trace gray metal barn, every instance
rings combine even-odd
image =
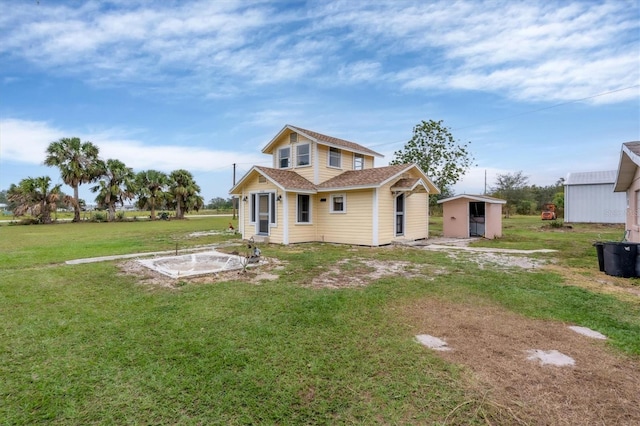
[[[617,171],[602,171],[569,173],[565,182],[565,193],[564,222],[569,223],[625,223],[625,218],[627,203],[625,193],[613,192],[616,179]]]

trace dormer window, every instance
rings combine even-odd
[[[296,148],[296,166],[306,166],[310,165],[310,147],[308,143],[303,145],[298,145]]]
[[[337,148],[332,148],[332,146],[329,150],[329,166],[331,167],[340,168],[341,166],[341,150]]]
[[[354,154],[354,160],[353,169],[356,170],[363,170],[364,168],[364,155],[360,154]]]
[[[287,148],[280,148],[278,151],[278,160],[279,168],[289,168],[290,166],[290,156],[291,150],[288,146]]]

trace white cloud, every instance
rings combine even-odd
[[[20,57],[42,68],[66,75],[73,74],[96,84],[148,83],[154,90],[199,93],[204,97],[225,97],[255,90],[255,86],[313,80],[330,85],[379,83],[398,85],[408,90],[471,90],[492,91],[517,100],[568,100],[631,86],[640,83],[638,2],[634,1],[570,2],[451,1],[429,2],[415,1],[373,2],[353,0],[299,4],[239,1],[170,3],[156,2],[88,2],[79,7],[24,3],[7,8],[0,21],[4,38],[0,50],[1,55]],[[614,102],[637,97],[637,91],[627,90],[614,96],[597,98],[594,102]]]
[[[45,122],[31,121],[15,119],[2,119],[0,123],[0,132],[2,140],[0,147],[0,158],[4,161],[34,165],[43,163],[46,149],[49,143],[71,134],[80,138],[84,141],[90,141],[99,147],[101,158],[116,158],[138,171],[152,168],[167,172],[178,169],[185,169],[195,172],[208,172],[228,168],[234,163],[258,163],[264,161],[264,155],[211,149],[199,147],[171,145],[153,146],[134,139],[126,139],[119,136],[123,131],[94,133],[88,132],[81,134],[68,129],[64,130],[58,129]]]

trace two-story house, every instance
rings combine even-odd
[[[229,192],[239,199],[239,230],[244,238],[254,238],[275,243],[326,242],[373,246],[385,245],[397,240],[414,240],[428,238],[429,194],[436,194],[440,192],[419,167],[412,163],[374,168],[374,159],[383,155],[361,145],[287,124],[261,151],[273,158],[273,167],[253,166]]]

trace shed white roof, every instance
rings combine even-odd
[[[438,200],[437,203],[440,204],[460,199],[467,199],[472,201],[489,203],[492,204],[506,204],[506,200],[501,199],[484,195],[463,194],[455,196],[444,199]]]
[[[612,170],[610,171],[603,171],[581,172],[573,172],[568,174],[565,181],[565,185],[579,185],[602,184],[612,184],[616,181],[617,170]]]

